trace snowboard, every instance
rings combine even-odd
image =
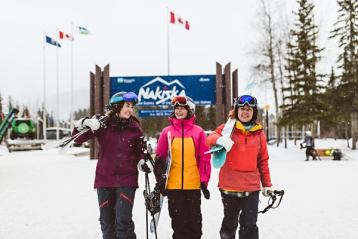
[[[205,152],[205,154],[209,154],[208,153],[212,154],[212,164],[214,168],[220,168],[225,164],[227,152],[223,146],[217,145],[213,145],[210,150]],[[230,137],[231,134],[234,128],[236,123],[236,119],[229,118],[225,124],[225,125],[222,131],[222,136],[229,137]]]
[[[172,159],[171,144],[171,135],[170,130],[167,135],[168,145],[168,151],[166,163],[165,180],[166,180],[165,185],[165,189],[167,188],[168,178],[170,172]],[[158,224],[162,207],[163,205],[164,198],[161,194],[160,196],[160,211],[154,215],[154,216],[151,221],[150,226],[150,232],[153,233],[156,231]]]

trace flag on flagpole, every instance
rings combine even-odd
[[[75,40],[74,39],[74,37],[61,31],[59,31],[59,39],[63,39],[71,41]]]
[[[77,27],[77,32],[82,35],[86,35],[90,34],[89,30],[87,28],[80,26]]]
[[[174,12],[170,11],[170,23],[177,25],[182,26],[187,30],[191,30],[190,29],[189,21],[186,20],[182,18],[176,14]]]
[[[45,42],[57,47],[61,47],[61,45],[56,41],[50,37],[46,35],[45,38]]]

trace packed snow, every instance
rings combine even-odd
[[[0,238],[7,239],[35,238],[40,239],[76,239],[80,238],[93,239],[101,238],[96,191],[93,189],[93,185],[96,160],[89,160],[89,156],[73,156],[79,152],[70,151],[71,154],[59,155],[57,149],[8,153],[4,145],[0,148]],[[329,157],[322,157],[322,161],[305,161],[305,150],[301,150],[290,141],[288,148],[269,146],[271,175],[274,188],[286,190],[281,204],[278,208],[259,215],[258,225],[260,230],[260,238],[269,239],[331,239],[358,239],[358,205],[357,201],[358,193],[356,186],[358,182],[358,150],[354,151],[347,148],[345,140],[316,140],[316,148],[341,148],[346,158],[341,161],[334,161]],[[220,194],[217,188],[218,170],[213,168],[209,188],[211,195],[210,201],[202,198],[203,230],[203,239],[214,239],[219,238],[219,231],[223,214]],[[140,174],[140,187],[136,194],[133,216],[137,238],[146,238],[146,226],[144,200],[142,192],[144,188],[144,175]],[[172,233],[167,208],[165,201],[158,228],[158,238],[171,238]],[[260,210],[267,205],[268,199],[260,195]],[[155,238],[153,233],[149,238]],[[152,187],[154,182],[151,176]]]

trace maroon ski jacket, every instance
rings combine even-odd
[[[128,120],[118,120],[110,119],[107,123],[105,128],[101,128],[94,133],[90,131],[82,135],[74,141],[77,143],[82,143],[88,140],[96,137],[99,143],[99,151],[94,186],[95,188],[106,187],[138,187],[138,172],[137,165],[138,161],[144,157],[141,147],[141,141],[140,137],[144,135],[141,128],[135,117]],[[72,134],[76,134],[78,132],[75,128]]]

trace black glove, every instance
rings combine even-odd
[[[154,166],[154,173],[156,177],[157,181],[160,181],[164,174],[165,174],[166,168],[165,164],[165,160],[157,156],[155,159]]]
[[[207,185],[203,182],[201,182],[200,187],[205,199],[208,199],[206,200],[210,199],[210,193],[208,189],[207,190]]]
[[[166,183],[165,176],[163,179],[157,182],[155,186],[154,191],[159,191],[161,195],[162,194],[164,196],[166,196],[165,181]]]
[[[156,214],[156,213],[160,212],[161,207],[160,200],[160,193],[158,190],[154,189],[154,191],[153,191],[148,194],[147,191],[145,191],[143,192],[145,200],[145,204],[146,208],[151,214],[152,215]]]
[[[153,171],[153,167],[151,163],[149,162],[147,162],[143,159],[142,159],[138,162],[137,167],[138,165],[138,170],[142,171],[148,174],[149,173]]]

